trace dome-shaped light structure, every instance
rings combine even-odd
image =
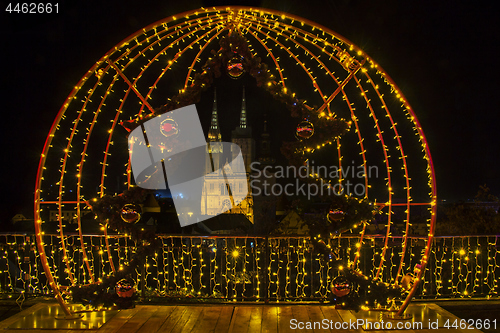
[[[253,52],[265,62],[284,91],[290,90],[308,98],[307,105],[316,105],[320,117],[338,116],[352,121],[350,132],[333,142],[336,152],[331,158],[338,167],[360,165],[367,171],[364,176],[364,196],[373,202],[387,215],[385,238],[380,261],[374,271],[375,278],[380,277],[384,267],[384,260],[395,221],[404,224],[401,254],[396,276],[392,283],[397,283],[404,274],[411,214],[416,210],[427,215],[428,237],[420,258],[412,259],[412,266],[418,262],[424,269],[430,254],[436,211],[436,189],[432,161],[424,134],[415,114],[399,88],[376,62],[355,45],[330,29],[296,16],[266,9],[239,7],[194,10],[170,17],[150,25],[120,42],[95,63],[76,85],[62,106],[47,137],[40,161],[35,189],[34,213],[38,247],[44,269],[50,285],[66,312],[71,314],[60,293],[60,285],[81,283],[75,275],[75,265],[68,256],[63,212],[72,211],[80,238],[81,253],[86,270],[83,282],[96,282],[99,278],[93,270],[88,253],[91,246],[83,240],[82,214],[92,199],[109,193],[108,188],[116,189],[116,178],[121,176],[121,182],[130,185],[131,175],[128,163],[126,131],[118,123],[152,112],[165,103],[166,99],[189,86],[214,49],[218,50],[218,40],[232,29],[238,29],[248,41]],[[43,234],[49,211],[58,212],[58,239],[65,263],[66,278],[64,282],[57,279],[46,255]],[[402,313],[415,293],[418,284],[414,285],[400,311]],[[107,233],[104,227],[109,264],[114,272],[112,253],[107,244]],[[350,261],[357,266],[359,253]],[[416,276],[420,279],[423,269]]]

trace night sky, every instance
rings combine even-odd
[[[500,158],[499,119],[498,96],[500,89],[497,60],[500,42],[500,10],[494,1],[482,2],[444,1],[267,1],[229,1],[108,1],[104,4],[90,1],[59,1],[59,14],[24,14],[1,12],[0,16],[2,40],[2,144],[1,223],[23,209],[31,209],[37,167],[45,138],[59,109],[72,88],[84,74],[102,55],[129,35],[156,21],[175,14],[204,6],[237,4],[271,8],[303,17],[328,27],[350,40],[381,65],[402,90],[420,121],[428,140],[435,166],[439,199],[456,200],[473,198],[479,185],[487,184],[495,195],[500,196],[500,178],[498,174]]]

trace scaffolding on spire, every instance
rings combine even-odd
[[[241,129],[245,129],[247,128],[246,109],[245,92],[245,88],[243,85],[243,89],[242,106],[240,116],[240,127]]]

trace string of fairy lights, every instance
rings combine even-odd
[[[265,238],[249,237],[199,237],[163,236],[162,241],[162,250],[149,258],[143,270],[137,270],[134,278],[140,286],[144,279],[145,298],[168,297],[197,298],[201,300],[208,298],[217,298],[233,300],[250,299],[269,299],[278,301],[293,300],[326,299],[332,277],[329,271],[333,268],[328,264],[324,265],[313,253],[308,239],[301,237],[291,237],[269,238],[267,248]],[[420,298],[452,298],[497,297],[499,293],[500,263],[500,251],[498,247],[498,236],[467,236],[463,237],[434,237],[429,264],[433,267],[426,271]],[[40,255],[32,251],[32,239],[23,235],[0,235],[0,284],[3,291],[9,293],[50,294],[51,290],[41,265]],[[332,246],[343,246],[339,254],[351,262],[360,250],[363,258],[371,258],[362,262],[360,270],[375,273],[378,269],[378,256],[382,253],[384,236],[367,235],[365,245],[358,247],[360,236],[343,236],[332,241]],[[90,245],[88,253],[96,259],[90,264],[94,276],[106,276],[112,273],[102,236],[85,236],[86,243]],[[68,236],[68,253],[76,267],[74,277],[80,285],[91,282],[79,248],[78,236]],[[57,244],[49,241],[57,239],[58,235],[45,235],[50,251],[47,256],[55,272],[54,277],[57,283],[64,284],[69,281],[68,273],[57,267],[64,267],[64,260]],[[128,262],[136,247],[125,237],[112,237],[110,241],[117,267]],[[400,256],[399,247],[391,246],[386,253],[386,261],[392,264],[382,272],[384,282],[396,279]],[[408,267],[419,262],[418,257],[426,239],[409,236],[408,241],[409,252],[405,256]],[[401,246],[402,237],[396,239]]]
[[[365,171],[371,165],[377,165],[385,170],[385,190],[375,189],[366,172],[362,181],[365,186],[364,198],[375,200],[386,216],[386,231],[382,247],[373,253],[378,262],[369,269],[374,277],[395,283],[419,260],[425,266],[431,253],[436,204],[436,194],[432,163],[423,132],[413,111],[399,89],[376,62],[343,37],[310,21],[273,11],[247,8],[203,8],[166,19],[148,26],[120,43],[99,59],[77,84],[64,103],[52,126],[41,156],[35,191],[35,224],[40,263],[47,275],[47,286],[57,290],[56,286],[93,283],[127,264],[133,253],[133,246],[116,244],[117,238],[109,236],[104,228],[105,239],[99,238],[99,251],[95,252],[95,244],[85,236],[84,216],[89,212],[87,201],[95,197],[111,193],[117,176],[125,187],[132,185],[130,165],[126,156],[126,132],[118,125],[119,121],[143,115],[164,103],[165,97],[184,93],[213,49],[217,50],[220,38],[232,27],[239,30],[248,40],[254,57],[264,56],[273,75],[267,86],[279,85],[283,92],[307,96],[307,105],[318,104],[318,117],[328,120],[340,115],[351,121],[351,135],[306,148],[307,154],[336,147],[331,160],[341,168],[353,146],[358,146],[357,159]],[[294,265],[287,251],[286,265],[278,252],[267,257],[268,283],[260,282],[256,289],[260,298],[267,289],[267,296],[279,299],[306,297],[306,290],[319,286],[314,296],[325,297],[331,267],[319,265],[316,272],[306,270],[308,241],[288,245],[298,250],[300,257]],[[152,260],[149,267],[170,266],[168,271],[138,272],[156,281],[156,290],[167,277],[175,281],[173,290],[192,289],[195,284],[202,285],[201,276],[196,277],[189,272],[193,261],[206,255],[200,246],[196,253],[186,247],[178,257],[164,249],[174,246],[172,239],[165,239],[163,252]],[[248,275],[248,265],[258,262],[262,270],[262,251],[241,244],[239,260],[217,260],[226,252],[217,248],[214,257],[197,263],[198,267],[210,269],[209,282],[203,282],[206,289],[227,286],[230,277],[241,273]],[[426,206],[429,232],[426,245],[416,255],[408,237],[411,226],[411,212],[414,206]],[[353,268],[367,260],[360,255],[367,244],[364,225],[359,240],[349,246],[354,256],[349,262]],[[56,210],[57,235],[48,243],[44,241],[44,229],[50,222],[49,213]],[[73,211],[78,239],[66,234],[68,226],[63,217],[67,210]],[[404,224],[403,237],[396,250],[393,245],[392,227],[396,222]],[[294,86],[296,72],[301,72],[311,86]],[[185,77],[179,87],[172,86],[168,76]],[[401,220],[395,221],[395,207],[404,207],[405,213]],[[402,136],[401,125],[416,134]],[[63,261],[55,261],[55,252],[62,254]],[[341,184],[349,179],[341,175],[336,181]],[[121,170],[119,174],[108,175],[108,170]],[[319,277],[320,283],[311,281],[313,275]],[[285,273],[285,280],[272,278]],[[227,240],[221,249],[227,249],[230,245]],[[416,155],[414,149],[407,147],[421,147]],[[183,59],[192,59],[186,66]],[[428,191],[421,190],[426,182]],[[290,275],[293,270],[303,273]],[[484,276],[475,271],[475,276]],[[371,155],[373,149],[378,153]]]

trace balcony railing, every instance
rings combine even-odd
[[[160,237],[162,245],[154,256],[146,258],[146,264],[136,271],[133,277],[137,283],[137,289],[144,300],[157,300],[167,298],[185,300],[239,300],[302,301],[327,299],[334,270],[329,264],[324,264],[313,252],[308,238],[298,236],[276,237],[245,237],[164,235]],[[498,279],[500,275],[500,243],[497,236],[463,236],[459,237],[434,237],[432,252],[424,279],[416,298],[450,298],[493,297],[499,295]],[[72,273],[75,283],[86,284],[112,272],[110,257],[116,270],[127,263],[136,252],[136,244],[125,236],[109,236],[109,256],[103,235],[84,235],[83,240],[90,270],[84,261],[80,240],[77,235],[67,235],[64,240],[67,252],[67,261],[61,250],[61,238],[57,235],[44,235],[44,242],[51,270],[58,284],[66,286],[71,285],[67,271]],[[3,293],[51,294],[35,245],[34,235],[0,234],[0,285]],[[359,244],[359,236],[344,236],[331,240],[331,245],[346,262],[353,262],[357,250],[361,254],[356,266],[366,275],[372,275],[379,263],[384,237],[376,235],[365,235],[363,244]],[[398,269],[402,248],[402,237],[391,237],[381,280],[393,284]],[[425,237],[409,237],[404,266],[405,273],[411,272],[420,259],[425,243]]]

